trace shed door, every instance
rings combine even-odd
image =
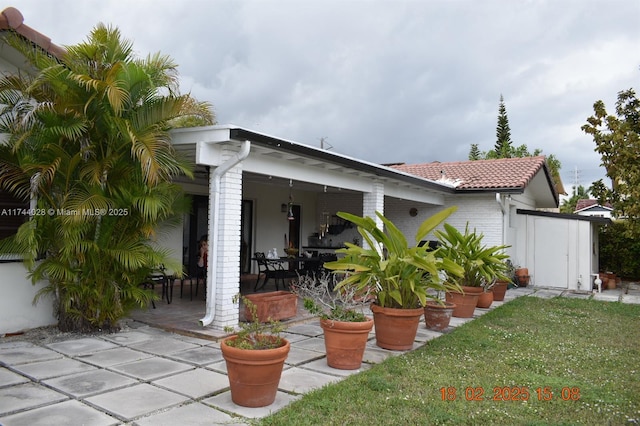
[[[534,250],[535,274],[532,278],[534,285],[547,287],[568,288],[568,268],[569,254],[568,250],[569,232],[567,221],[544,218],[536,218],[534,229]]]

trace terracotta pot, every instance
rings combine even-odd
[[[515,270],[516,284],[520,287],[525,287],[529,284],[530,278],[530,276],[527,268],[519,268]]]
[[[490,291],[484,291],[480,294],[478,298],[476,307],[484,309],[486,309],[490,308],[490,307],[493,302],[494,298],[494,294],[492,290],[488,290]]]
[[[509,282],[505,281],[496,281],[492,289],[493,291],[493,300],[496,301],[503,301],[505,297]]]
[[[476,307],[478,298],[483,289],[482,287],[476,287],[462,286],[463,293],[457,292],[446,292],[446,301],[451,302],[456,304],[456,307],[453,312],[453,317],[466,318],[470,318],[472,317]]]
[[[256,306],[256,312],[260,322],[268,322],[270,318],[275,321],[295,317],[297,314],[297,307],[298,299],[297,295],[287,291],[276,291],[274,292],[251,294],[244,296]],[[249,309],[246,306],[244,314],[247,321],[251,321]]]
[[[420,319],[425,311],[422,307],[413,309],[384,308],[372,303],[371,307],[374,317],[374,323],[377,346],[385,349],[396,350],[412,350]]]
[[[345,370],[352,370],[360,368],[369,334],[374,324],[373,319],[367,317],[367,321],[361,322],[352,322],[336,321],[325,319],[321,320],[320,324],[324,332],[324,336],[327,359],[327,365],[333,368]]]
[[[290,350],[290,342],[283,338],[283,346],[273,349],[253,350],[241,349],[226,345],[226,342],[238,336],[232,336],[223,340],[220,346],[226,364],[232,400],[237,405],[248,407],[262,407],[272,404],[275,400],[284,362]]]
[[[441,331],[445,329],[449,326],[451,317],[456,306],[454,303],[446,302],[442,302],[445,304],[441,304],[437,302],[428,302],[424,308],[424,315],[426,328],[437,331]]]

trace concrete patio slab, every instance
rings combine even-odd
[[[9,366],[47,360],[58,359],[63,357],[61,354],[49,349],[41,347],[31,344],[12,347],[3,343],[0,346],[0,364],[8,365]]]
[[[181,372],[193,369],[194,366],[162,358],[153,357],[151,358],[124,364],[120,364],[110,367],[111,370],[139,379],[146,381],[154,380],[175,374]]]
[[[30,379],[18,374],[13,372],[9,370],[5,367],[0,367],[0,387],[3,387],[23,383],[29,382]]]
[[[96,367],[73,359],[65,358],[58,359],[19,365],[12,367],[17,371],[36,380],[40,380],[93,370],[97,369]]]
[[[340,377],[334,375],[330,375],[297,367],[293,367],[282,372],[279,388],[285,391],[299,394],[306,393],[314,389],[320,388],[326,384],[335,382],[340,380]]]
[[[119,388],[134,385],[137,381],[117,373],[105,370],[98,370],[82,373],[69,375],[43,381],[44,384],[63,393],[69,394],[76,398],[81,398]]]
[[[153,355],[146,353],[134,350],[124,347],[118,347],[114,349],[110,349],[90,354],[77,356],[76,359],[101,367],[105,368],[116,365],[146,359]]]
[[[311,337],[317,337],[323,335],[323,331],[320,326],[318,321],[312,321],[312,322],[294,325],[287,328],[287,333],[290,333],[304,335]]]
[[[324,339],[321,334],[321,337],[316,337],[310,338],[296,342],[296,346],[299,348],[320,353],[325,353],[325,346]]]
[[[181,406],[161,413],[155,414],[135,420],[133,424],[136,426],[172,426],[179,425],[202,426],[209,426],[215,424],[222,424],[230,426],[239,425],[246,425],[241,420],[214,408],[200,403],[192,403],[187,405]],[[238,419],[238,422],[233,421]]]
[[[152,382],[153,384],[166,389],[192,398],[197,399],[222,391],[229,388],[229,381],[227,375],[209,370],[199,368],[197,369],[174,375],[161,379]]]
[[[359,369],[350,370],[346,370],[333,368],[327,365],[326,357],[322,357],[324,358],[305,363],[303,368],[331,376],[335,376],[343,378],[367,370],[371,368],[371,364],[363,363]]]
[[[5,417],[0,417],[0,423],[4,426],[28,426],[77,425],[108,426],[122,424],[118,420],[93,408],[74,400],[70,400],[59,403],[12,415]]]
[[[136,343],[140,343],[154,338],[154,335],[147,332],[133,331],[129,331],[121,333],[116,333],[109,335],[103,337],[107,340],[122,345],[131,345]]]
[[[122,420],[130,421],[137,417],[149,414],[159,410],[177,405],[189,399],[181,395],[147,384],[140,384],[134,386],[105,393],[87,398],[86,401],[92,405],[100,408]]]
[[[317,359],[321,358],[325,358],[325,354],[318,352],[300,348],[295,346],[292,346],[285,362],[286,364],[294,366],[311,361]]]
[[[267,416],[280,410],[300,397],[283,392],[278,391],[274,403],[266,407],[250,408],[237,405],[232,401],[230,391],[228,391],[213,397],[202,400],[203,403],[222,410],[247,418],[261,418]]]
[[[84,354],[94,353],[102,350],[115,348],[118,347],[114,344],[101,339],[88,337],[90,338],[84,338],[53,343],[47,345],[49,348],[62,353],[66,355],[73,356]]]
[[[28,408],[34,408],[62,401],[67,400],[67,396],[49,389],[39,384],[33,383],[25,383],[0,389],[0,416],[12,414]]]
[[[186,342],[176,338],[168,337],[159,337],[139,343],[131,344],[130,348],[157,355],[166,355],[199,347],[195,344]]]
[[[204,366],[219,361],[223,359],[221,350],[219,348],[215,348],[211,346],[203,346],[174,353],[166,356],[168,357],[183,362],[189,363],[198,366]]]

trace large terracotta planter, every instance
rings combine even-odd
[[[270,318],[275,321],[295,317],[297,314],[297,307],[298,299],[297,295],[287,291],[276,291],[274,292],[251,294],[244,296],[256,306],[256,313],[260,322],[268,322]],[[250,312],[245,306],[245,317],[247,321],[251,321]]]
[[[283,338],[283,346],[273,349],[253,350],[241,349],[226,345],[226,342],[237,337],[232,336],[223,340],[220,346],[226,364],[232,400],[237,405],[248,407],[262,407],[272,404],[275,400],[284,362],[288,355],[290,348],[290,342]]]
[[[374,317],[374,323],[377,346],[385,349],[396,350],[412,350],[415,339],[420,319],[424,312],[423,307],[412,309],[384,308],[372,303],[371,307]]]
[[[456,304],[456,307],[453,312],[453,317],[464,318],[470,318],[472,317],[476,307],[478,298],[483,291],[483,287],[476,287],[462,286],[463,293],[457,292],[446,292],[446,301],[451,302]]]
[[[324,339],[328,366],[338,369],[348,370],[352,370],[360,368],[369,334],[374,324],[373,319],[367,317],[367,321],[361,322],[351,322],[337,321],[326,319],[321,319],[320,324],[324,332]]]
[[[443,302],[443,304],[437,302],[429,301],[424,308],[425,327],[431,330],[440,331],[444,330],[449,326],[453,311],[456,305],[450,302]]]
[[[493,291],[493,300],[496,301],[503,301],[505,297],[508,286],[508,282],[506,281],[496,281],[492,289]]]
[[[494,298],[494,294],[492,290],[488,290],[490,291],[484,291],[478,296],[478,300],[476,306],[476,307],[484,309],[486,309],[490,308],[490,307],[493,302]]]

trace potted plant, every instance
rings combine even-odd
[[[424,307],[424,316],[426,328],[437,331],[445,330],[449,325],[454,310],[456,306],[455,303],[442,300],[429,300]]]
[[[440,280],[439,271],[443,271],[452,277],[462,273],[462,269],[449,259],[436,257],[427,245],[419,246],[419,242],[438,225],[457,209],[452,207],[442,211],[427,219],[420,226],[415,237],[415,246],[409,246],[403,233],[389,220],[380,213],[375,213],[384,226],[384,231],[378,227],[372,217],[361,217],[339,211],[338,216],[355,224],[363,240],[363,247],[346,242],[346,247],[335,252],[344,256],[336,261],[325,263],[325,268],[333,270],[338,274],[344,275],[344,279],[336,286],[337,290],[353,287],[357,293],[370,291],[374,298],[371,308],[374,316],[376,343],[379,347],[394,350],[407,350],[412,348],[426,301],[435,297],[427,290],[445,291],[459,288],[455,282]]]
[[[275,400],[284,362],[288,355],[290,348],[290,342],[279,335],[282,330],[282,326],[278,321],[261,322],[257,317],[255,305],[248,299],[242,298],[243,303],[247,306],[251,316],[248,322],[241,323],[239,332],[224,339],[220,345],[223,356],[226,362],[232,400],[235,404],[247,407],[262,407],[272,404]],[[238,302],[240,295],[235,295],[234,303]],[[226,327],[224,331],[231,332],[235,329]]]
[[[502,251],[509,246],[486,246],[482,244],[483,234],[475,231],[471,232],[467,223],[464,233],[449,224],[445,223],[443,229],[435,232],[441,244],[435,254],[456,263],[464,270],[460,276],[449,276],[446,280],[459,284],[461,291],[447,291],[446,300],[457,304],[452,316],[467,318],[472,317],[479,297],[487,283],[492,283],[496,278],[507,279],[504,273],[506,269],[505,260],[509,257]]]
[[[514,277],[515,269],[510,259],[505,260],[505,265],[504,276],[509,279],[505,279],[497,278],[493,286],[493,301],[503,301],[510,283],[512,283],[513,277]]]
[[[527,287],[529,283],[530,279],[530,274],[529,276],[528,268],[521,267],[517,267],[514,274],[515,278],[515,284],[519,287]]]
[[[373,319],[364,315],[363,310],[370,302],[369,292],[357,293],[353,287],[343,287],[339,289],[333,289],[331,273],[324,272],[317,275],[309,275],[301,276],[291,289],[302,298],[304,306],[311,314],[319,316],[324,335],[327,363],[330,367],[339,369],[352,370],[360,368],[369,334],[373,327]]]

